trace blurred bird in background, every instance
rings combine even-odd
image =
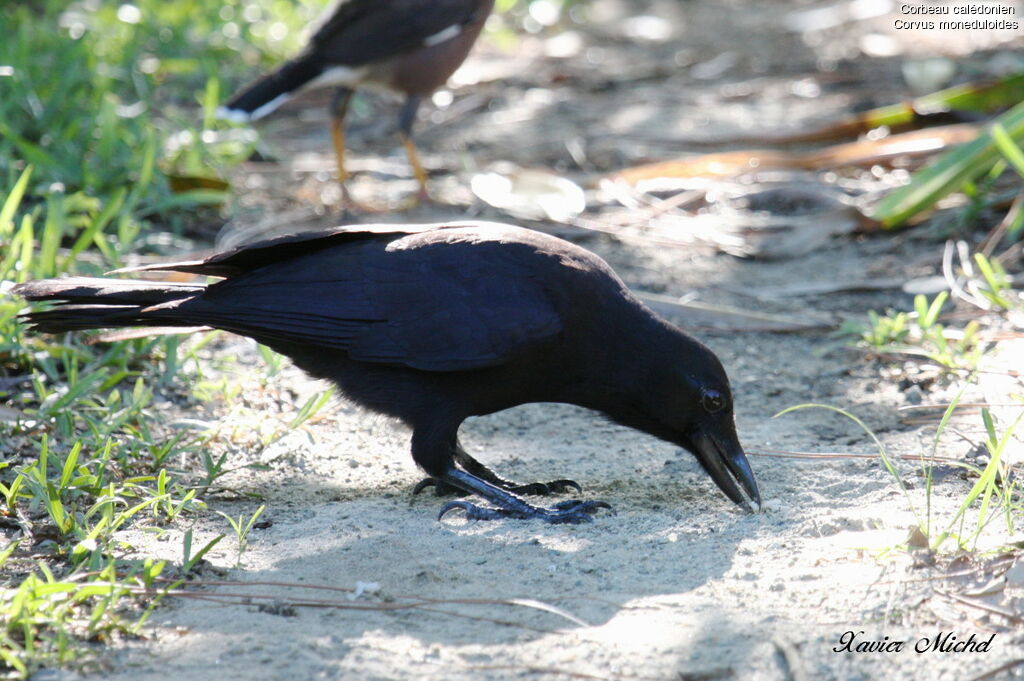
[[[249,122],[265,117],[302,90],[317,87],[337,87],[330,105],[332,139],[337,161],[337,172],[345,200],[349,202],[346,186],[344,119],[354,90],[362,88],[391,90],[405,95],[405,102],[399,113],[399,132],[419,187],[418,200],[429,199],[426,174],[418,157],[412,130],[421,101],[443,85],[467,57],[494,5],[494,0],[341,0],[324,14],[305,49],[296,57],[237,93],[217,112],[220,118],[240,122]]]

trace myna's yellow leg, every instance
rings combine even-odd
[[[412,128],[416,118],[416,114],[420,101],[418,96],[410,95],[401,109],[399,116],[399,126],[401,139],[406,152],[415,177],[419,185],[417,200],[429,200],[429,194],[427,188],[427,175],[420,162],[415,144],[412,137]]]
[[[344,121],[353,91],[343,88],[339,88],[333,97],[330,109],[331,113],[331,126],[332,140],[336,156],[337,170],[337,178],[342,187],[343,194],[347,200],[347,192],[345,184],[349,177],[344,161],[345,157],[345,138]]]
[[[337,172],[337,178],[339,183],[343,184],[347,181],[348,177],[344,162],[345,149],[343,123],[338,119],[333,119],[331,123],[332,140],[336,156]]]
[[[415,177],[419,185],[418,196],[419,200],[429,200],[429,194],[427,188],[427,173],[423,168],[418,157],[417,149],[415,144],[411,137],[403,133],[401,136],[403,145],[404,146]]]

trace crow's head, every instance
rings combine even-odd
[[[692,453],[720,489],[733,501],[751,511],[748,499],[760,507],[761,501],[755,478],[738,438],[735,428],[732,395],[723,370],[718,380],[710,380],[688,376],[687,383],[696,384],[691,391],[691,407],[688,414],[679,425],[678,435],[672,440]]]
[[[755,478],[736,434],[732,393],[724,368],[711,350],[674,328],[670,354],[664,348],[650,348],[645,360],[642,383],[631,381],[629,404],[612,418],[618,421],[645,431],[665,440],[681,446],[694,455],[719,488],[734,502],[750,511],[750,500],[760,507],[761,501]]]

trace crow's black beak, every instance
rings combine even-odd
[[[759,511],[761,507],[761,499],[755,479],[746,457],[738,441],[732,438],[733,442],[726,445],[713,436],[701,430],[690,435],[691,452],[695,454],[702,466],[721,490],[735,503],[748,511],[752,511],[749,501],[756,502]]]

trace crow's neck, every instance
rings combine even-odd
[[[650,402],[659,399],[657,392],[671,385],[670,376],[678,374],[679,365],[702,353],[703,345],[666,321],[646,313],[629,320],[630,324],[604,329],[603,333],[592,336],[580,381],[576,386],[570,402],[603,412],[615,420],[632,425],[637,413],[651,413]]]

